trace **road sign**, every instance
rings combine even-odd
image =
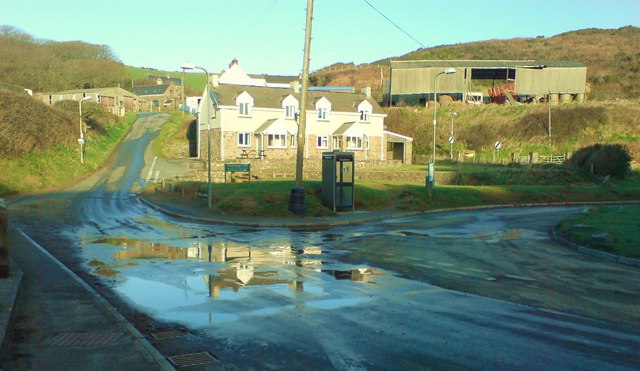
[[[84,144],[85,142],[86,141],[82,138],[80,138],[78,139],[77,140],[79,144]]]
[[[502,144],[500,141],[497,141],[494,146],[496,150],[499,150],[501,148]]]
[[[452,135],[448,140],[450,144],[453,144],[454,142],[454,138]]]
[[[250,172],[250,164],[234,164],[228,163],[230,164],[225,164],[225,172]]]

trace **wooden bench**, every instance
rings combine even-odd
[[[259,159],[263,159],[267,156],[266,155],[264,150],[247,150],[243,149],[241,153],[239,158],[242,159],[247,159],[252,158]]]

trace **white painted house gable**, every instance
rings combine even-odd
[[[237,85],[250,86],[259,86],[264,87],[267,85],[265,79],[256,79],[252,78],[239,66],[238,61],[234,59],[231,63],[228,70],[227,70],[221,74],[218,80],[219,84]]]
[[[295,115],[299,110],[299,101],[291,94],[282,100],[282,107],[284,110],[286,119],[295,119]]]
[[[322,97],[316,101],[315,104],[315,109],[317,110],[318,114],[318,119],[321,120],[328,120],[328,115],[331,111],[331,107],[332,107],[331,103],[326,97]]]
[[[369,122],[373,107],[367,100],[363,100],[358,106],[359,118],[360,121],[365,122]]]
[[[248,92],[244,91],[236,97],[235,102],[238,109],[238,116],[250,117],[253,109],[254,103],[254,99]]]

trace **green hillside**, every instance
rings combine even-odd
[[[587,66],[587,80],[590,91],[587,99],[604,100],[618,98],[640,98],[640,28],[628,26],[616,30],[588,29],[564,33],[552,37],[522,38],[491,40],[440,46],[418,50],[392,59],[397,60],[505,60],[512,59],[574,61],[580,62]],[[314,80],[330,85],[350,85],[380,87],[380,67],[388,79],[388,58],[373,63],[356,66],[352,64],[339,63],[317,71],[313,74]]]
[[[78,41],[60,42],[36,40],[30,35],[10,26],[0,26],[0,82],[24,87],[37,92],[46,92],[85,88],[116,86],[125,81],[126,75],[124,66],[115,56],[110,47],[103,45],[95,45]]]

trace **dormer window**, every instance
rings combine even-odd
[[[284,110],[286,119],[295,119],[296,114],[298,111],[299,103],[297,99],[293,96],[292,95],[288,95],[282,102],[282,106]]]
[[[322,120],[326,120],[327,114],[327,109],[323,107],[319,107],[321,108],[318,108],[318,119]]]
[[[319,98],[315,103],[315,107],[317,111],[318,115],[318,120],[328,120],[328,115],[331,110],[331,102],[327,99],[324,97]]]
[[[359,119],[362,122],[368,122],[370,121],[370,117],[372,110],[372,105],[366,100],[364,100],[358,105]]]
[[[238,110],[238,117],[251,117],[252,109],[254,105],[254,101],[253,97],[245,91],[236,98],[236,103]]]
[[[360,113],[360,121],[369,121],[370,116],[370,112],[366,110],[361,110]]]
[[[242,116],[250,116],[249,102],[243,102],[238,104],[239,115]]]
[[[289,119],[293,119],[295,118],[295,114],[297,111],[297,107],[292,105],[288,106],[285,106],[285,118]]]

